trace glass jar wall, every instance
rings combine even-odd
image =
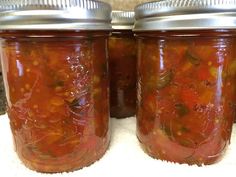
[[[111,117],[122,118],[133,116],[135,115],[136,107],[136,77],[137,73],[136,68],[137,63],[136,50],[136,41],[134,37],[133,32],[128,30],[119,31],[115,30],[117,31],[113,31],[112,35],[109,39],[109,55],[110,77],[110,97]]]
[[[99,1],[85,0],[69,0],[65,1],[57,0],[50,2],[46,0],[39,1],[11,0],[1,0],[0,5],[0,54],[7,99],[7,110],[14,141],[15,149],[22,162],[32,170],[48,173],[70,171],[82,168],[91,164],[102,157],[108,147],[110,138],[109,123],[109,87],[108,64],[108,39],[111,28],[111,5]]]
[[[30,31],[14,32],[5,31],[1,33],[2,43],[1,55],[4,75],[6,83],[8,103],[8,113],[14,139],[16,151],[20,158],[29,168],[44,172],[55,172],[73,170],[89,165],[102,156],[108,147],[109,139],[109,128],[108,81],[106,45],[108,33],[104,32],[92,32],[88,33],[76,32],[34,32]]]
[[[236,92],[235,85],[236,62],[235,57],[235,35],[228,31],[223,32],[207,31],[182,31],[180,32],[167,32],[137,33],[139,54],[138,59],[138,102],[137,125],[137,135],[145,151],[150,155],[159,159],[175,162],[201,165],[204,164],[212,164],[220,159],[229,145],[235,108],[235,96]]]

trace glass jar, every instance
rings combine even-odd
[[[137,61],[136,52],[136,41],[132,31],[133,26],[134,22],[134,12],[126,11],[112,11],[112,29],[113,27],[112,35],[109,39],[109,56],[110,78],[110,97],[111,117],[122,118],[130,117],[135,115],[136,109],[136,65]]]
[[[173,162],[202,165],[212,164],[221,159],[225,152],[230,142],[233,120],[235,113],[235,109],[236,91],[235,84],[236,62],[235,27],[232,22],[236,17],[235,12],[230,16],[222,15],[226,6],[230,10],[234,10],[235,4],[231,1],[232,4],[224,4],[224,1],[209,5],[202,3],[204,0],[196,1],[193,0],[186,4],[181,1],[173,1],[162,1],[145,4],[138,6],[135,10],[137,21],[134,28],[138,39],[138,91],[137,136],[144,150],[152,157]],[[190,10],[186,13],[190,6],[199,11]],[[214,9],[210,10],[214,6],[218,10]],[[207,11],[207,15],[202,13]]]
[[[102,157],[106,150],[109,144],[110,135],[109,130],[109,92],[107,46],[107,41],[111,27],[110,22],[110,17],[111,9],[109,5],[100,2],[87,0],[76,0],[77,5],[73,4],[74,1],[67,1],[66,4],[60,4],[61,1],[57,1],[57,4],[51,4],[47,1],[41,1],[44,5],[37,1],[31,1],[25,4],[23,0],[16,2],[13,0],[8,2],[8,6],[2,2],[0,4],[0,20],[1,54],[7,99],[8,113],[16,151],[19,157],[25,165],[31,169],[41,172],[59,172],[76,170],[89,165]],[[3,18],[4,15],[9,18]],[[10,13],[7,9],[11,9]]]

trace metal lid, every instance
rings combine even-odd
[[[134,31],[153,30],[183,30],[206,29],[236,29],[236,0],[160,0],[155,2],[145,3],[140,5],[135,8],[135,14],[136,22],[134,27]]]
[[[133,11],[112,11],[112,27],[113,29],[124,30],[129,30],[133,29],[134,23],[135,22],[134,13]]]
[[[45,30],[43,29],[51,30],[57,30],[59,29],[68,30],[72,29],[77,30],[111,30],[111,6],[108,4],[103,2],[91,0],[0,0],[0,30]]]

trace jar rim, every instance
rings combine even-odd
[[[135,8],[135,15],[136,21],[134,27],[134,31],[151,30],[180,30],[211,29],[236,29],[236,0],[181,0],[161,0],[157,1],[149,2],[138,5]]]
[[[107,3],[95,0],[69,0],[65,1],[57,0],[50,1],[46,0],[0,0],[0,30],[61,30],[59,29],[68,30],[111,30],[111,6]]]
[[[112,28],[116,30],[129,30],[133,29],[134,21],[135,23],[134,11],[112,11]]]

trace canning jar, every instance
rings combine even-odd
[[[137,20],[134,27],[138,40],[138,91],[137,134],[139,140],[144,150],[153,157],[158,159],[181,163],[203,165],[211,164],[221,159],[230,142],[233,120],[235,112],[235,93],[236,95],[235,82],[236,64],[235,25],[236,15],[234,11],[236,6],[235,1],[220,1],[190,0],[187,5],[184,0],[166,0],[144,4],[136,7],[135,12]]]
[[[112,11],[112,27],[113,29],[112,34],[109,39],[109,56],[110,78],[110,100],[111,114],[110,112],[111,117],[122,118],[130,117],[135,115],[136,107],[136,65],[137,61],[136,52],[136,41],[134,36],[132,30],[134,23],[134,12],[128,11]]]
[[[103,156],[109,144],[109,92],[107,43],[110,29],[111,29],[110,20],[111,8],[108,4],[96,1],[87,0],[55,1],[52,3],[46,0],[42,1],[7,0],[0,2],[0,20],[1,54],[7,99],[8,113],[16,151],[19,157],[25,165],[31,169],[41,172],[59,172],[75,170],[89,165]]]

